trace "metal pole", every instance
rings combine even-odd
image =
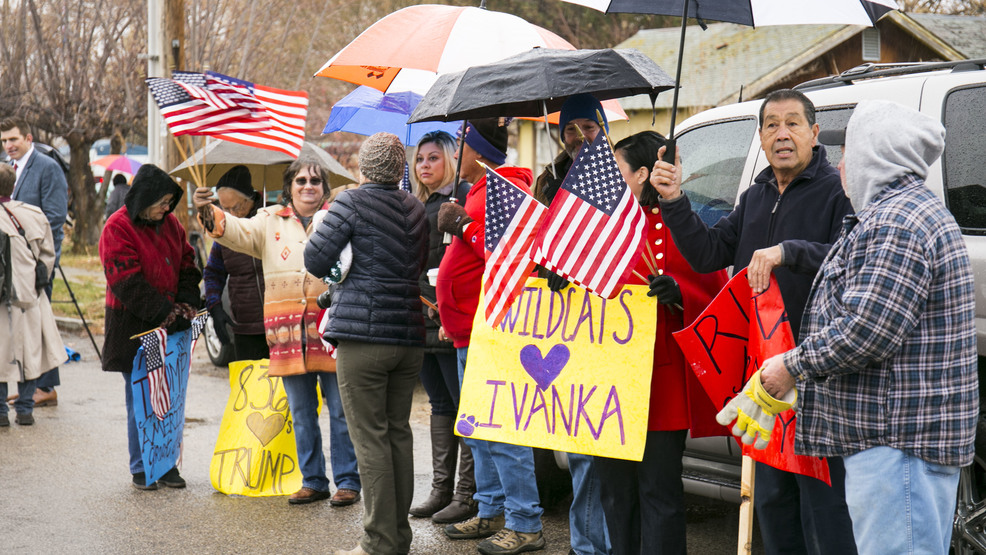
[[[667,163],[674,164],[676,149],[676,141],[674,138],[674,131],[676,120],[676,114],[678,102],[683,56],[684,52],[689,0],[684,0],[682,16],[678,57],[672,107],[670,117],[670,131],[667,137],[665,154],[662,159]]]
[[[86,331],[101,362],[101,352],[87,323],[85,317],[70,285],[60,263],[56,265],[63,279],[63,281],[69,294],[71,301],[74,305]]]
[[[147,51],[145,55],[148,62],[147,73],[148,77],[165,77],[163,66],[164,52],[162,47],[163,37],[161,25],[164,18],[161,0],[147,0]],[[163,128],[163,122],[157,104],[148,90],[147,95],[147,127],[148,155],[150,163],[162,167],[165,157],[166,132]]]

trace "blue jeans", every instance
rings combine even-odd
[[[852,520],[855,539],[860,553],[889,553],[902,554],[925,553],[948,554],[960,471],[960,467],[944,466],[928,462],[893,448],[882,446],[869,449],[844,458],[846,473],[846,497]]]
[[[34,403],[33,397],[36,387],[37,379],[33,379],[17,383],[18,393],[19,397],[14,403],[15,411],[19,414],[32,414]],[[0,415],[4,415],[8,414],[9,410],[7,403],[8,386],[6,382],[0,382],[0,411]]]
[[[38,378],[36,387],[47,391],[59,385],[60,385],[60,379],[59,368],[57,367],[44,373]]]
[[[125,382],[125,400],[127,415],[127,428],[129,459],[129,465],[131,474],[143,473],[144,469],[141,446],[134,414],[134,401],[131,380],[131,372],[122,372]]]
[[[299,466],[303,476],[302,486],[319,491],[329,491],[329,484],[325,470],[325,460],[322,443],[322,434],[318,420],[316,383],[320,383],[325,408],[330,415],[330,462],[336,487],[360,491],[361,487],[355,452],[349,433],[339,392],[336,373],[320,372],[281,377],[288,400],[293,422]]]
[[[840,457],[831,457],[827,459],[829,467],[831,487],[822,481],[811,477],[779,470],[757,461],[755,470],[756,474],[754,504],[766,554],[797,554],[826,555],[836,553],[843,555],[853,555],[857,554],[852,524],[845,499],[845,468]]]
[[[591,455],[568,453],[569,468],[572,476],[573,498],[570,508],[570,527],[571,547],[577,555],[606,555],[612,551],[600,494],[601,483]]]
[[[456,354],[452,352],[443,352],[429,353],[425,352],[420,372],[421,382],[428,395],[431,406],[431,414],[435,416],[442,416],[455,417],[459,402],[459,383]]]
[[[491,518],[504,513],[506,527],[517,532],[532,533],[542,530],[541,516],[544,510],[540,507],[537,486],[534,471],[533,451],[530,447],[496,442],[465,438],[466,443],[472,450],[474,461],[474,471],[477,490],[473,498],[478,502],[479,518]],[[457,348],[457,356],[460,387],[464,376],[468,348]]]

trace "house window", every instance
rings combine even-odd
[[[862,31],[862,61],[878,61],[881,59],[880,50],[880,31],[875,28],[868,28]]]

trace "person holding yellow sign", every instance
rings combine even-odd
[[[686,553],[684,490],[681,477],[685,440],[690,428],[693,436],[722,435],[728,432],[715,421],[716,409],[692,373],[671,334],[683,328],[699,315],[727,281],[724,270],[704,275],[694,272],[675,246],[661,216],[657,191],[646,185],[659,148],[665,145],[665,138],[656,132],[645,131],[623,139],[614,146],[618,166],[631,191],[643,207],[647,218],[647,246],[636,269],[637,275],[648,276],[651,296],[656,296],[658,314],[655,340],[647,439],[642,462],[596,456],[594,464],[602,485],[600,495],[613,552],[623,554]]]
[[[305,504],[328,499],[333,506],[351,505],[359,500],[361,485],[356,459],[340,397],[335,371],[336,361],[322,342],[317,331],[317,297],[328,288],[323,281],[305,271],[303,255],[316,212],[325,206],[329,193],[328,170],[314,158],[299,158],[285,170],[283,181],[283,205],[268,206],[249,218],[239,218],[212,204],[213,192],[202,186],[195,191],[193,201],[203,226],[218,243],[261,260],[264,273],[264,325],[270,353],[269,376],[281,378],[287,397],[293,423],[299,465],[303,475],[302,488],[289,497],[289,504]],[[336,493],[330,494],[317,409],[319,385],[330,417],[330,453]]]

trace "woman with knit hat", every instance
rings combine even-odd
[[[157,482],[147,484],[134,412],[131,378],[133,362],[140,343],[131,336],[158,327],[165,327],[170,333],[187,329],[200,304],[199,283],[202,275],[194,263],[194,253],[186,238],[184,229],[172,212],[179,203],[184,191],[162,169],[147,163],[138,170],[121,209],[111,214],[104,227],[99,242],[99,253],[107,281],[106,298],[105,337],[102,358],[102,370],[122,373],[125,383],[130,468],[134,487],[143,490],[156,490],[159,484],[177,488],[186,486],[176,467],[171,469]]]
[[[263,312],[264,282],[262,261],[214,242],[204,269],[206,307],[210,313],[217,338],[224,344],[233,344],[235,360],[257,360],[269,358],[269,351],[264,330]],[[261,194],[253,189],[249,169],[243,165],[236,165],[220,178],[216,186],[216,193],[220,207],[225,211],[239,218],[251,218],[262,206]],[[222,297],[227,284],[232,316],[223,308]],[[234,337],[228,337],[230,329]]]
[[[334,268],[347,244],[351,246],[351,263],[347,276],[333,292],[324,338],[337,346],[339,384],[357,456],[364,479],[364,533],[358,546],[349,551],[336,551],[336,555],[390,555],[409,552],[412,538],[408,515],[414,488],[412,435],[409,421],[413,392],[422,363],[425,329],[418,281],[428,256],[428,224],[423,204],[398,186],[405,166],[405,150],[400,140],[390,133],[378,133],[367,138],[359,150],[360,188],[340,192],[305,248],[305,265],[314,276],[326,276]]]
[[[305,271],[303,255],[316,212],[325,207],[329,192],[328,170],[314,158],[298,158],[285,170],[282,195],[284,204],[261,208],[252,218],[240,218],[224,212],[212,203],[213,195],[209,188],[198,188],[192,197],[203,226],[221,245],[260,259],[264,269],[264,326],[270,353],[269,376],[282,378],[293,422],[299,469],[303,474],[302,488],[289,497],[289,504],[306,504],[327,499],[335,506],[351,505],[359,500],[361,485],[354,452],[339,394],[335,360],[320,339],[317,329],[318,308],[316,298],[327,289],[326,283]],[[330,497],[330,485],[327,477],[317,410],[319,385],[330,417],[330,456],[337,492]]]

